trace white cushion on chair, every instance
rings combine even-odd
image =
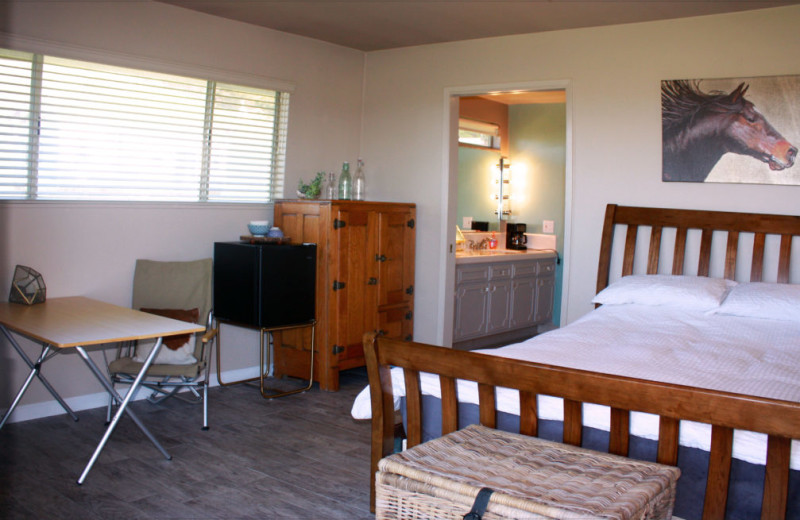
[[[175,350],[162,346],[154,362],[156,364],[167,364],[186,365],[196,363],[197,359],[193,356],[195,349],[196,340],[194,334],[191,334],[188,341],[182,346]],[[138,340],[133,360],[142,363],[146,360],[147,355],[151,352],[155,344],[156,340]]]

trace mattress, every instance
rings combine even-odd
[[[479,351],[487,354],[599,372],[800,403],[800,322],[722,315],[700,310],[689,310],[668,306],[622,304],[602,306],[568,326],[513,345]],[[766,464],[766,435],[751,432],[735,431],[733,457],[754,464]],[[680,432],[681,446],[709,450],[711,426],[682,420]],[[631,434],[646,439],[657,439],[658,416],[635,412],[631,418]],[[584,426],[606,431],[610,428],[608,407],[584,403]],[[564,417],[561,398],[539,395],[540,418],[547,420],[560,420]],[[496,398],[498,411],[518,415],[519,400],[516,390],[498,388]],[[355,400],[351,413],[357,419],[369,418],[371,413],[368,389],[364,389]],[[477,384],[459,380],[458,385],[459,402],[478,404]],[[438,377],[422,373],[421,384],[424,394],[440,397]],[[402,369],[392,369],[396,405],[404,394]],[[792,440],[791,469],[800,469],[800,441]]]

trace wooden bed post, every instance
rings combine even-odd
[[[370,511],[375,512],[375,476],[380,459],[394,451],[394,407],[391,374],[390,367],[380,363],[376,332],[372,331],[364,334],[363,339],[364,352],[369,382],[372,418],[371,423],[370,497]]]

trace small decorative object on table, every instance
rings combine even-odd
[[[42,275],[35,270],[29,267],[21,265],[17,265],[13,277],[11,289],[9,296],[9,302],[18,303],[29,305],[45,302],[46,298],[46,287]]]
[[[283,232],[282,231],[279,227],[272,227],[267,234],[267,237],[276,238],[283,238],[284,236]]]
[[[298,182],[297,196],[302,199],[319,199],[322,189],[322,184],[325,176],[325,172],[318,172],[313,180],[308,184],[304,183],[302,179]]]
[[[248,225],[248,229],[253,236],[265,236],[270,229],[270,221],[250,221]]]

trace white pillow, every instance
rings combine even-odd
[[[800,322],[800,284],[772,283],[762,282],[741,283],[731,290],[719,308],[713,312],[717,314],[795,321]]]
[[[710,310],[718,307],[725,297],[728,291],[736,282],[724,279],[694,276],[655,274],[657,275],[632,275],[623,277],[604,289],[593,298],[592,302],[606,305],[613,304],[636,304],[656,306],[662,305],[675,306],[687,309],[700,310]]]
[[[162,346],[153,364],[165,364],[186,365],[195,363],[197,360],[194,356],[194,352],[196,343],[195,334],[190,334],[189,339],[185,344],[174,350],[169,348],[165,345]],[[145,361],[155,344],[156,340],[138,340],[133,360],[142,363]]]

